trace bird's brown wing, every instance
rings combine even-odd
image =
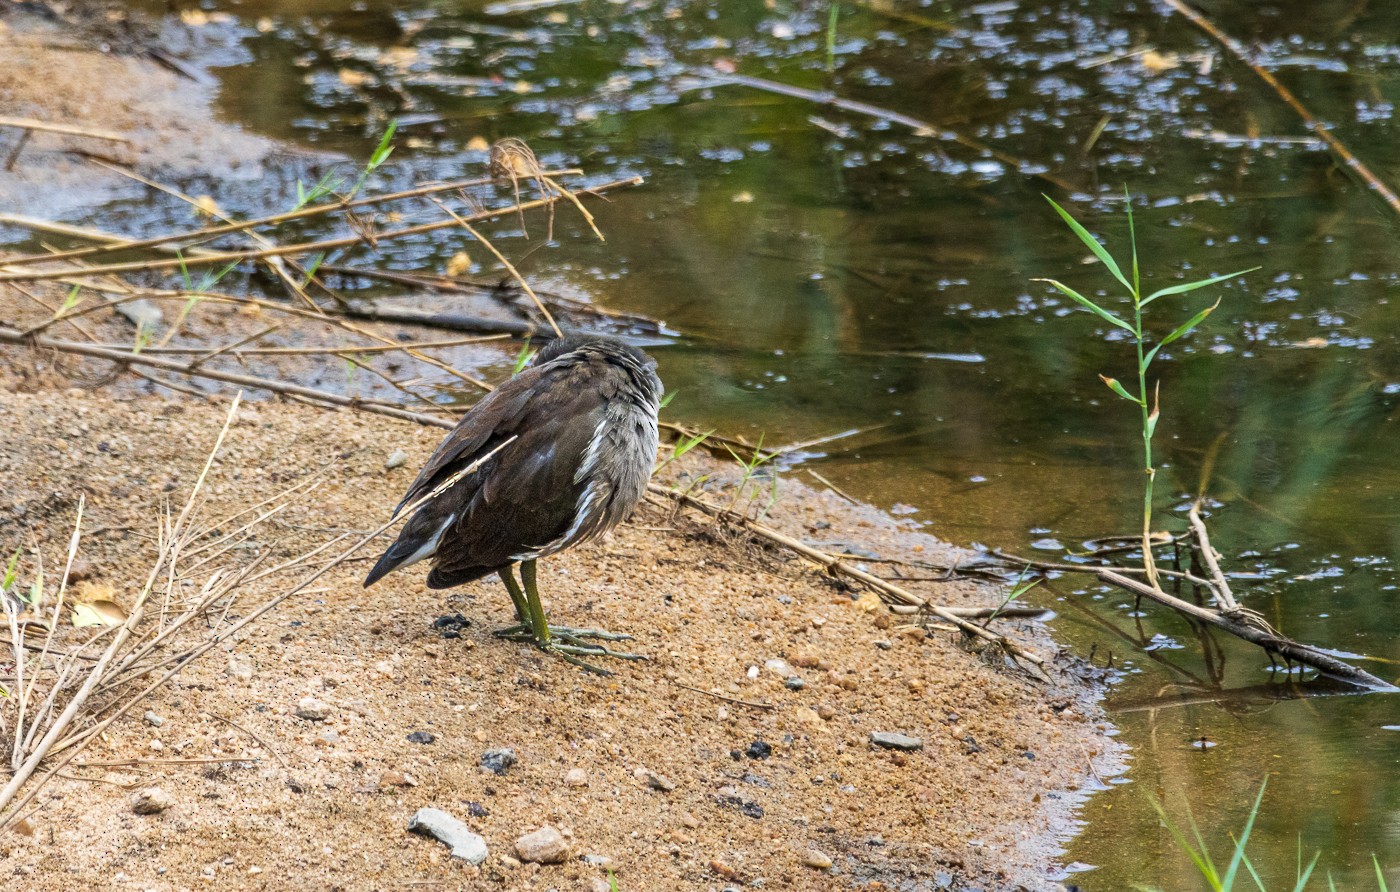
[[[509,415],[501,414],[494,426],[497,443],[516,437],[465,481],[476,479],[449,502],[457,515],[436,549],[435,568],[427,580],[432,588],[448,587],[506,567],[525,554],[536,552],[558,542],[572,528],[586,483],[575,479],[605,416],[607,388],[598,388],[596,379],[584,388],[586,369],[577,365],[543,370],[549,378]],[[457,493],[450,491],[438,500]]]

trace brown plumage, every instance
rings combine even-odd
[[[644,494],[658,443],[657,414],[663,389],[652,360],[642,352],[610,337],[575,335],[550,342],[531,365],[474,406],[439,446],[408,490],[398,510],[419,499],[474,462],[499,449],[479,467],[417,510],[365,579],[367,587],[391,571],[431,559],[428,587],[445,589],[498,572],[510,591],[522,624],[536,643],[557,651],[617,655],[601,647],[581,644],[553,645],[534,588],[534,562],[606,532],[627,517]],[[524,600],[509,569],[523,561]]]

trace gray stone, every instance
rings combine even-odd
[[[483,753],[480,760],[480,766],[498,775],[504,775],[509,768],[517,763],[516,754],[513,749],[507,747],[490,749]]]
[[[473,865],[484,863],[488,855],[488,848],[485,840],[447,812],[433,808],[422,808],[411,817],[408,827],[410,832],[431,836],[450,847],[452,857],[462,859]]]
[[[516,852],[521,861],[545,864],[555,864],[562,863],[568,859],[570,852],[570,845],[556,828],[548,825],[522,836],[515,843]]]
[[[147,710],[143,716],[143,721],[148,724],[157,727],[161,726],[165,720],[153,711]]]
[[[174,803],[174,798],[159,787],[148,787],[136,791],[130,796],[129,801],[132,811],[140,815],[151,815],[160,813],[171,807]]]
[[[324,721],[333,713],[333,706],[313,697],[306,697],[299,701],[295,712],[298,717],[316,721]]]
[[[401,466],[407,462],[408,457],[407,453],[400,449],[395,449],[387,458],[385,464],[386,469],[392,470]]]
[[[870,736],[870,741],[873,745],[884,748],[905,751],[916,751],[922,749],[924,744],[921,738],[890,732],[873,732]]]

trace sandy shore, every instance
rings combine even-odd
[[[699,516],[649,504],[613,536],[545,563],[541,586],[557,621],[629,632],[648,659],[603,680],[490,633],[508,620],[509,602],[496,581],[430,593],[417,572],[397,573],[367,592],[360,585],[371,547],[194,664],[85,750],[68,775],[48,783],[20,832],[0,833],[0,871],[28,889],[290,888],[606,889],[611,868],[621,889],[1050,889],[1057,840],[1073,829],[1073,807],[1119,756],[1088,685],[1056,663],[1048,685],[965,648],[956,633],[915,627],[793,557]],[[43,352],[0,347],[0,552],[26,551],[22,573],[61,565],[80,494],[86,499],[81,556],[88,584],[128,605],[147,575],[162,505],[186,495],[224,419],[227,400],[191,398],[124,380],[77,390],[72,379],[97,373]],[[229,517],[316,472],[324,482],[262,527],[225,562],[283,560],[381,524],[442,432],[363,414],[264,400],[246,405],[210,478],[199,516],[216,537]],[[19,113],[138,133],[170,154],[139,157],[172,174],[214,156],[262,157],[253,139],[214,122],[193,87],[147,61],[45,46],[43,26],[10,21],[0,37],[10,61],[0,75],[0,99]],[[769,521],[798,539],[896,560],[948,560],[955,551],[877,512],[783,478]],[[50,198],[35,184],[69,182],[61,137],[43,137],[0,182],[0,211],[55,217],[92,183],[83,171]],[[484,838],[491,853],[479,867],[452,858],[442,844],[406,832],[410,815],[428,805],[452,813]],[[569,852],[561,865],[520,864],[516,838],[548,824],[560,830]],[[704,473],[709,497],[728,502],[734,473],[692,455],[666,469],[666,480],[688,484]],[[1002,592],[972,583],[909,582],[941,604],[996,605]],[[234,606],[189,635],[205,635],[297,580],[290,572],[245,587]],[[76,94],[101,95],[80,106],[45,105],[32,71],[62,71]],[[228,309],[189,323],[210,342],[258,323]],[[0,316],[9,325],[44,318],[42,304],[4,288]],[[174,803],[157,816],[132,813],[130,790],[156,784]],[[130,340],[130,323],[107,310],[86,319],[88,336]],[[1046,654],[1055,652],[1042,627],[1030,622],[999,625]],[[919,737],[923,748],[905,753],[872,745],[875,731]],[[517,760],[500,775],[482,767],[483,753],[509,747]],[[321,702],[323,718],[299,716],[307,697]],[[461,614],[465,626],[435,627],[434,620]],[[36,290],[39,301],[62,300],[61,289]],[[190,570],[196,589],[215,567]]]

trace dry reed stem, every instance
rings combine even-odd
[[[21,331],[0,326],[0,342],[16,344],[28,344],[61,352],[108,360],[121,364],[148,367],[288,395],[345,407],[359,407],[401,419],[423,423],[423,419],[431,417],[368,400],[350,397],[256,376],[203,368],[192,364],[73,342],[41,337],[28,337]]]
[[[223,426],[178,518],[168,529],[169,538],[165,540],[145,584],[130,610],[124,623],[120,626],[98,661],[89,671],[82,685],[59,716],[51,723],[46,732],[0,792],[0,813],[2,813],[81,710],[97,685],[103,679],[108,666],[132,633],[144,613],[144,607],[164,561],[179,550],[180,539],[201,490],[235,416],[242,397],[241,392],[233,400]]]
[[[128,143],[132,141],[129,137],[110,131],[67,124],[58,124],[26,118],[0,116],[0,127],[10,127],[24,130],[87,137],[106,141]]]
[[[0,282],[31,281],[61,279],[77,274],[94,275],[178,269],[263,259],[272,257],[330,251],[335,249],[367,245],[373,247],[365,234],[282,246],[261,250],[214,252],[182,258],[118,263],[72,270],[49,270],[33,272],[14,271],[6,264],[0,263]],[[460,220],[449,219],[400,228],[374,234],[374,243],[422,234],[460,225]],[[462,217],[470,223],[495,219],[506,214],[546,207],[559,200],[556,196],[500,208],[488,209]],[[638,177],[610,182],[590,189],[590,193],[599,193],[627,185],[638,185],[643,181]]]
[[[556,337],[562,337],[563,333],[551,313],[514,265],[484,236],[469,223],[439,200],[434,198],[430,200],[453,219],[476,240],[488,249],[505,268],[528,295],[548,323]]]
[[[111,236],[117,241],[110,244],[55,253],[0,258],[0,267],[19,266],[83,258],[122,251],[147,249],[179,241],[195,242],[207,240],[216,236],[262,226],[272,226],[291,221],[367,206],[387,203],[478,186],[490,185],[494,178],[487,177],[433,185],[346,201],[337,201],[249,220],[192,231],[182,231],[149,238],[129,240]],[[0,220],[32,228],[42,225],[53,227],[55,231],[65,230],[80,238],[89,238],[86,230],[9,215],[0,215]],[[580,174],[576,168],[549,172],[556,176]]]
[[[884,579],[851,566],[830,555],[745,516],[688,494],[675,491],[651,482],[647,492],[679,504],[697,509],[711,516],[737,524],[754,535],[792,551],[814,563],[833,575],[845,576],[872,588],[887,602],[916,607],[955,626],[965,634],[999,645],[1007,654],[1026,661],[1039,669],[1045,664],[1044,658],[1003,636],[970,622],[943,606],[931,604],[926,600]]]
[[[1395,690],[1395,686],[1361,669],[1352,666],[1323,652],[1252,624],[1238,621],[1222,614],[1176,598],[1158,589],[1109,569],[1101,568],[1094,572],[1099,579],[1134,594],[1160,603],[1201,622],[1220,628],[1269,652],[1314,668],[1326,675],[1361,687],[1376,690]]]

